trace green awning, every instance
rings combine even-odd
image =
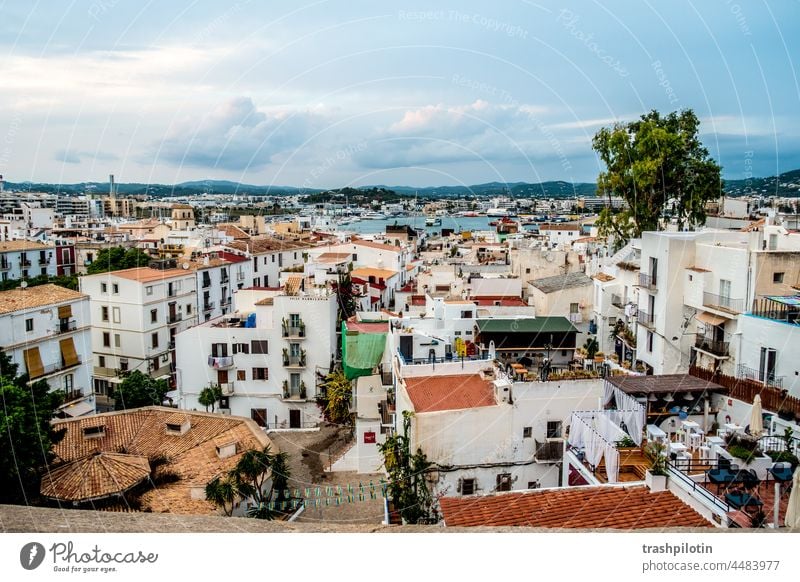
[[[547,317],[530,317],[508,318],[476,319],[476,323],[479,333],[522,333],[529,334],[552,333],[566,333],[579,331],[566,317],[560,316],[549,316]]]

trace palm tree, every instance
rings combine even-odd
[[[231,516],[237,495],[237,488],[233,480],[228,475],[224,478],[218,476],[206,485],[205,492],[205,499],[223,510],[226,516]]]

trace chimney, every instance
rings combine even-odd
[[[115,198],[115,185],[114,176],[115,175],[111,174],[109,175],[109,179],[110,187],[109,194],[112,199]]]

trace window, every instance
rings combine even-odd
[[[252,408],[251,411],[251,418],[258,426],[265,427],[267,423],[267,410],[262,408]]]
[[[777,353],[775,349],[764,347],[762,347],[760,351],[759,380],[764,383],[774,383],[775,379]]]
[[[106,347],[110,347],[111,345],[111,337],[109,332],[103,332],[103,346]]]
[[[647,333],[647,346],[648,352],[652,352],[653,350],[653,346],[654,336],[653,332],[649,331]]]
[[[562,434],[562,421],[557,420],[555,421],[548,421],[546,428],[546,438],[550,439],[555,438],[561,438]]]
[[[531,270],[530,268],[526,268],[526,274],[530,274]]]
[[[532,436],[532,427],[524,427],[523,430],[523,438],[531,438]]]
[[[106,306],[101,306],[101,320],[105,322],[109,322],[109,308]]]
[[[533,489],[537,489],[541,487],[541,483],[538,481],[529,481],[527,485],[528,490]]]
[[[275,263],[275,255],[274,254],[272,255],[271,256],[272,263]]]
[[[779,283],[779,284],[784,282],[784,272],[776,272],[774,273],[773,274],[773,283]]]
[[[83,428],[83,434],[84,438],[99,438],[105,436],[105,427],[103,424],[98,426],[89,426]]]
[[[617,319],[616,317],[612,316],[611,316],[608,318],[609,326],[613,328],[615,326]]]
[[[127,371],[129,368],[129,362],[127,358],[120,358],[119,363],[119,369],[122,371]]]
[[[117,283],[113,283],[112,286],[112,293],[115,294],[119,294],[119,286]]]
[[[462,332],[460,331],[454,331],[454,335],[457,336],[461,336],[462,334]]]
[[[577,303],[570,303],[570,314],[575,314],[579,313],[579,304]]]
[[[153,293],[153,286],[147,286],[145,289],[146,295],[151,296]]]
[[[157,348],[159,344],[159,334],[157,333],[152,333],[151,336],[151,344],[153,348]]]
[[[106,361],[105,356],[99,356],[98,359],[98,365],[103,368],[106,367]]]
[[[102,282],[100,286],[101,290],[101,293],[107,293],[107,283]]]
[[[151,323],[157,323],[158,319],[158,310],[153,308],[150,312],[150,317]]]
[[[472,335],[472,331],[470,330],[466,330],[465,333],[465,335],[470,336]]]
[[[237,370],[237,381],[246,381],[247,377],[246,376],[246,370]]]
[[[476,479],[472,478],[467,479],[461,479],[461,495],[473,495],[476,489]]]
[[[268,368],[261,367],[257,368],[252,368],[252,380],[260,380],[264,381],[268,380]]]
[[[461,311],[461,318],[466,318],[471,319],[473,316],[473,312],[470,310],[466,310],[468,311]]]
[[[114,344],[117,348],[121,347],[121,338],[120,334],[114,334]]]
[[[496,486],[496,491],[510,491],[512,483],[511,474],[509,473],[502,473],[497,475]]]
[[[25,326],[26,332],[32,332],[34,329],[34,323],[33,318],[27,318],[25,321]]]
[[[234,343],[232,350],[234,354],[240,353],[249,354],[250,349],[248,343]]]
[[[254,354],[268,354],[268,340],[251,340],[251,352]]]
[[[352,256],[352,261],[356,262],[357,260],[358,262],[358,255],[355,253],[353,253]]]
[[[120,323],[121,319],[120,307],[113,307],[112,310],[112,319],[114,323]]]
[[[187,303],[186,306],[186,311],[187,315],[190,315],[192,312],[192,305],[191,303]]]
[[[68,374],[64,376],[64,389],[67,393],[68,392],[72,391],[74,387],[74,375],[72,374]]]
[[[228,353],[228,345],[225,343],[214,343],[211,345],[212,351],[212,357],[227,357]]]

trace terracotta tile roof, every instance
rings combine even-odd
[[[226,245],[231,248],[256,254],[271,252],[295,250],[311,248],[313,245],[309,242],[303,242],[292,239],[267,236],[255,237],[248,240],[236,240]]]
[[[234,241],[241,240],[245,240],[250,239],[250,235],[243,230],[239,227],[233,224],[227,223],[217,225],[218,230],[222,231],[225,236],[233,237]]]
[[[288,295],[295,295],[299,292],[302,283],[303,277],[298,275],[287,277],[285,284],[285,290]]]
[[[766,224],[766,219],[764,218],[759,219],[759,220],[752,222],[746,226],[740,229],[745,232],[757,231]]]
[[[482,297],[477,297],[472,300],[473,303],[479,306],[497,306],[497,305],[506,307],[517,306],[521,307],[529,305],[524,300],[517,296],[480,296]]]
[[[181,269],[154,269],[147,267],[139,267],[137,268],[126,269],[102,274],[99,276],[116,276],[127,279],[144,283],[175,278],[189,274],[187,270]]]
[[[33,287],[21,288],[0,292],[0,315],[17,311],[38,308],[45,306],[88,299],[88,295],[52,284],[47,284]]]
[[[393,244],[391,244],[354,238],[351,240],[352,244],[364,247],[372,248],[394,253],[399,253],[402,251],[401,247],[398,247]]]
[[[672,527],[714,527],[705,518],[668,491],[653,493],[645,486],[629,487],[580,487],[543,490],[482,496],[446,497],[439,500],[445,524],[450,527],[491,526],[519,526],[553,528],[605,528],[625,530]]]
[[[495,405],[494,389],[491,383],[485,380],[478,374],[466,375],[436,376],[405,378],[406,389],[417,413],[474,408]]]
[[[192,489],[204,487],[214,477],[232,468],[244,451],[269,444],[275,453],[278,449],[251,419],[192,411],[177,411],[171,408],[147,407],[128,411],[108,413],[90,417],[55,421],[55,428],[66,428],[65,436],[54,448],[54,452],[63,462],[68,463],[89,457],[99,452],[138,455],[149,459],[163,455],[169,459],[168,470],[180,476],[179,480],[148,491],[141,496],[142,509],[146,511],[188,514],[193,513],[214,513],[214,507],[203,499],[192,499]],[[191,427],[184,435],[166,435],[166,422],[177,414],[178,418],[189,416]],[[228,442],[237,441],[237,454],[221,460],[217,454],[215,440],[220,438]],[[104,436],[84,438],[83,428],[105,425]],[[99,490],[85,493],[96,497]],[[56,468],[51,467],[51,475]]]
[[[40,492],[44,497],[69,502],[94,500],[125,492],[148,478],[150,474],[150,465],[148,459],[142,456],[108,452],[100,452],[71,462],[52,470],[43,478]]]
[[[539,226],[539,231],[575,231],[580,230],[580,226],[576,224],[563,223],[559,224],[543,224]]]
[[[351,273],[351,276],[367,279],[370,277],[374,277],[378,279],[388,279],[398,274],[398,272],[393,270],[368,267],[362,267],[354,269]]]
[[[352,255],[348,253],[324,252],[318,256],[314,260],[314,262],[323,263],[331,263],[336,264],[350,261]]]
[[[348,321],[345,323],[347,331],[356,331],[362,333],[387,333],[389,330],[389,322],[362,322]]]
[[[8,241],[0,241],[0,252],[19,251],[28,251],[54,249],[55,247],[47,245],[37,241],[17,240],[12,240]]]
[[[616,279],[612,276],[602,272],[600,272],[593,276],[593,278],[598,280],[602,282],[606,282],[611,281]]]

